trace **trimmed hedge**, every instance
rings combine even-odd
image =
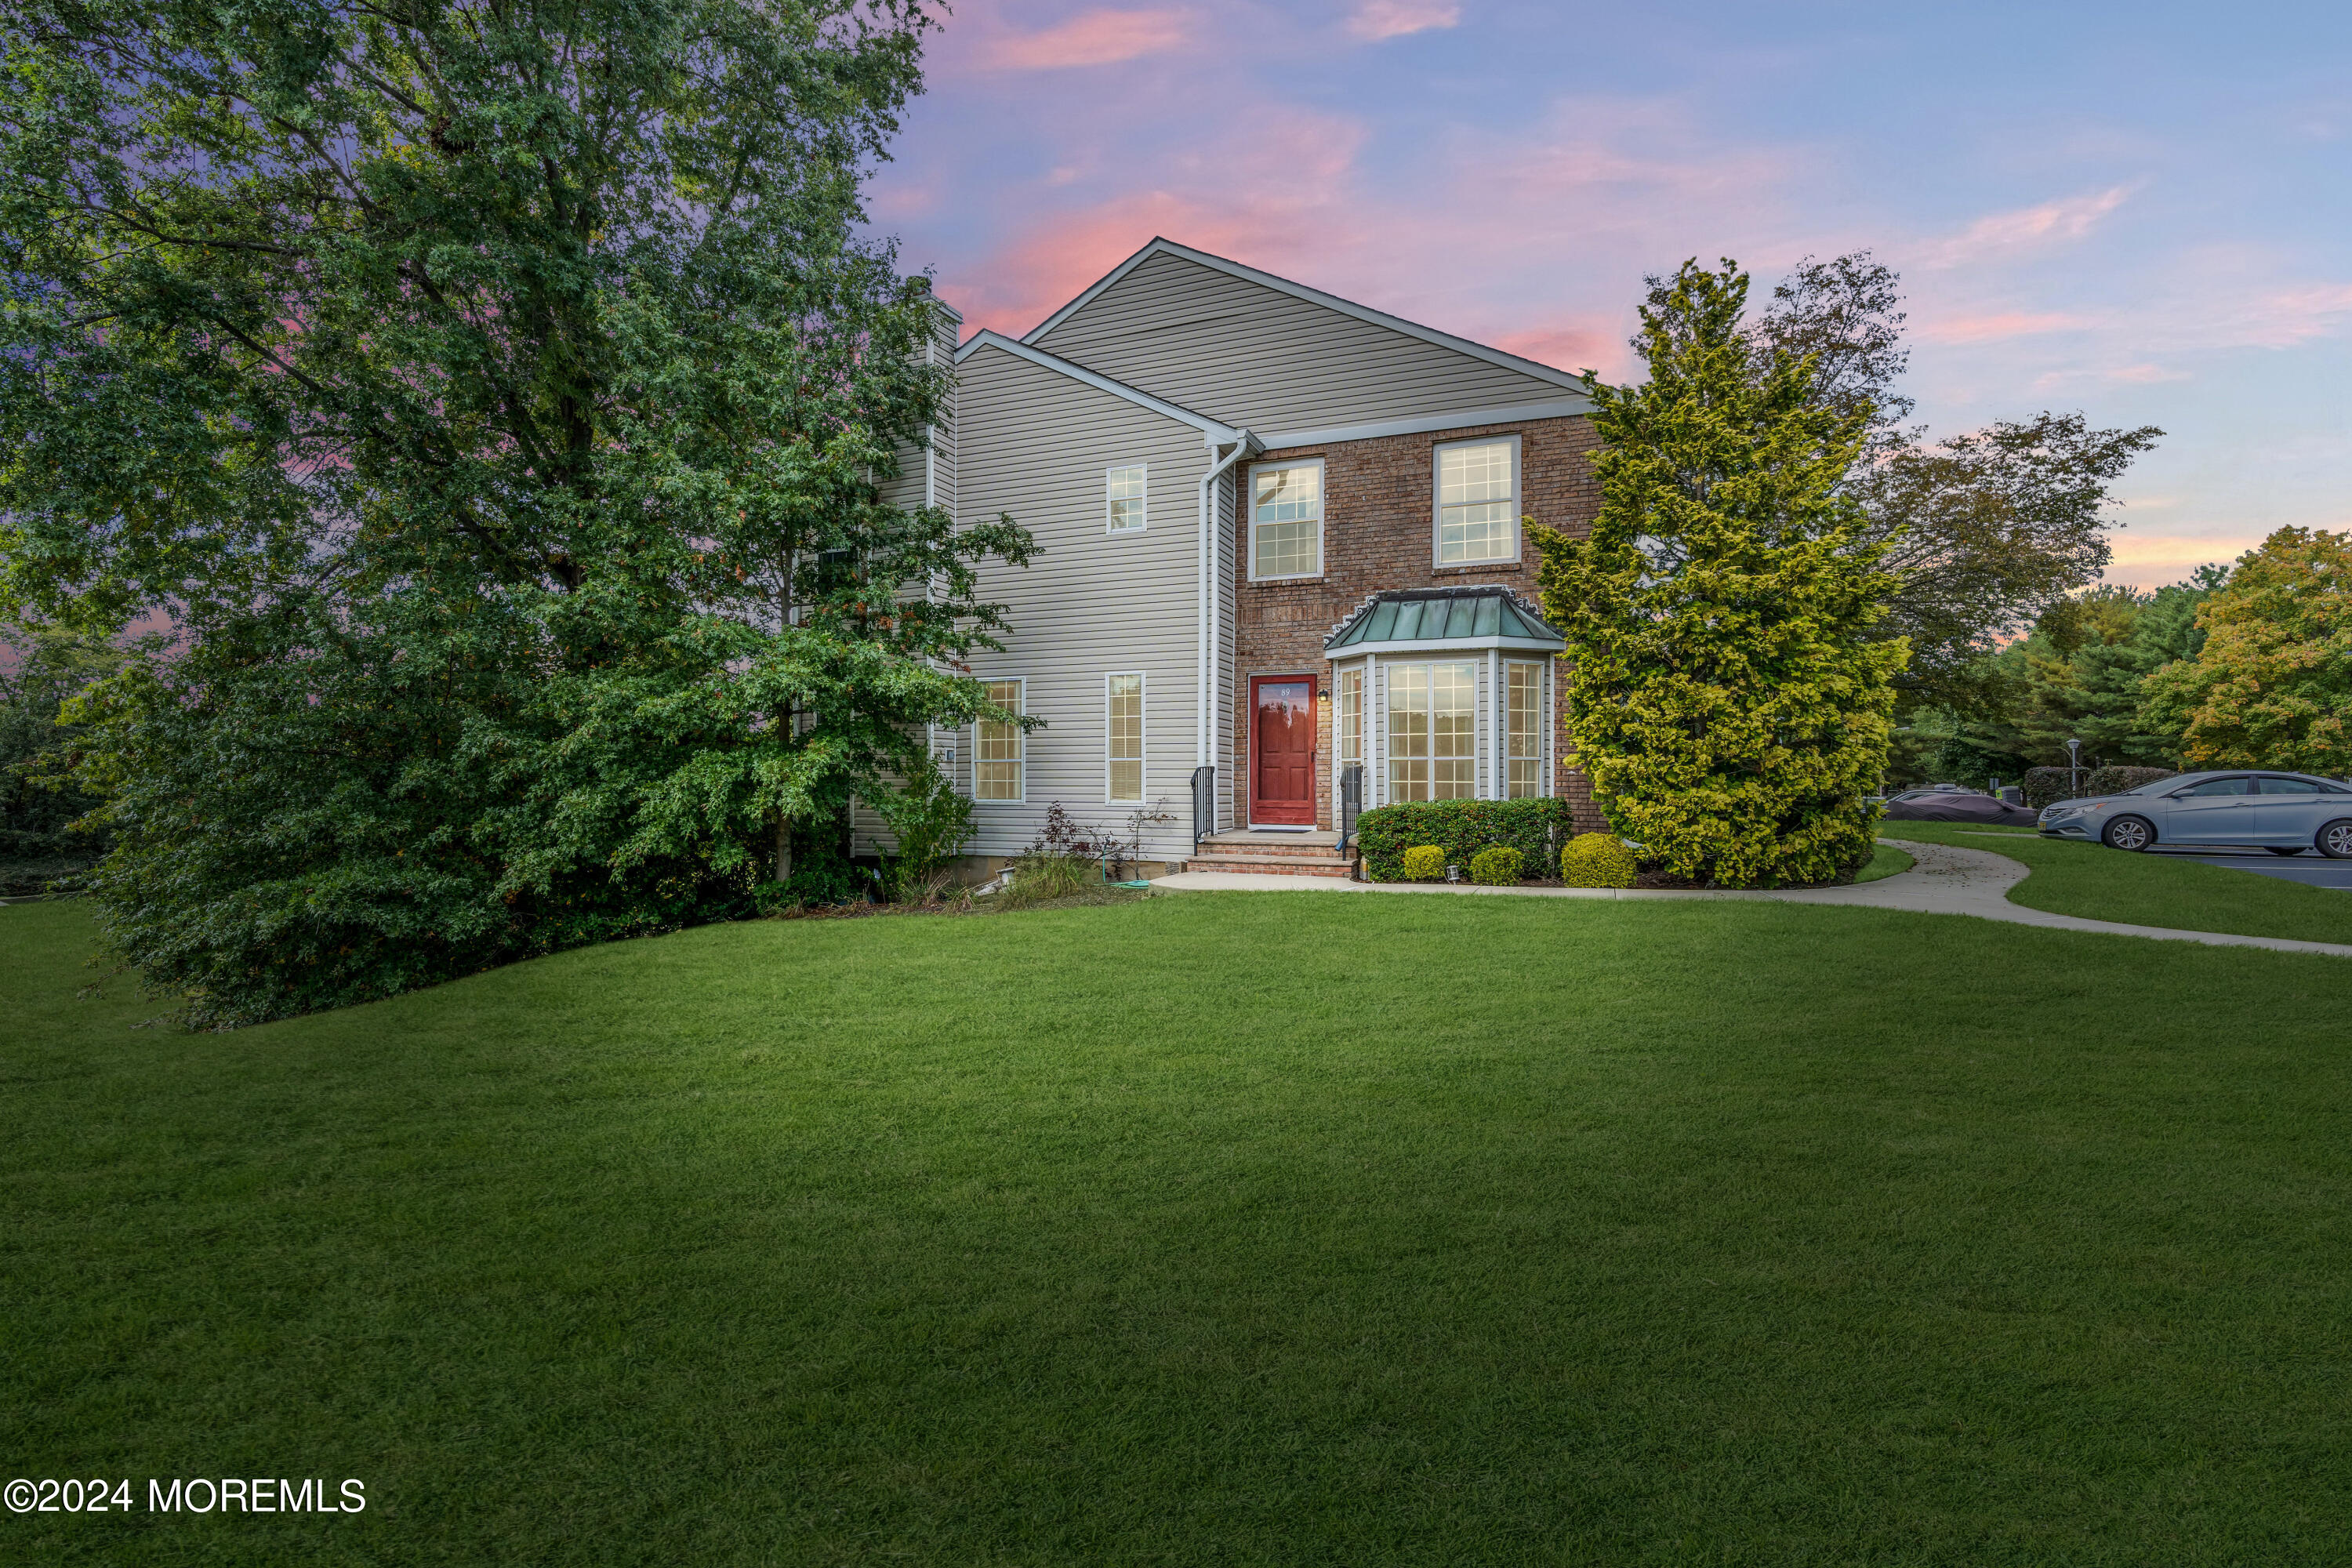
[[[1406,850],[1402,858],[1402,875],[1401,879],[1413,881],[1436,881],[1444,879],[1447,862],[1446,852],[1441,846],[1420,846]]]
[[[1469,879],[1472,883],[1486,886],[1516,886],[1521,878],[1525,858],[1519,849],[1505,846],[1497,846],[1482,851],[1473,858],[1470,865]]]
[[[2118,794],[2174,775],[2173,770],[2146,766],[2115,765],[2083,770],[2083,786],[2079,793],[2069,788],[2070,770],[2063,767],[2037,767],[2027,770],[2022,787],[2025,805],[2037,810],[2061,800]]]
[[[1563,849],[1560,861],[1562,879],[1570,888],[1618,889],[1633,887],[1638,864],[1633,851],[1612,834],[1590,833],[1576,837]]]
[[[1564,799],[1458,800],[1392,805],[1363,812],[1357,824],[1364,879],[1374,882],[1409,880],[1402,863],[1406,849],[1431,844],[1444,848],[1447,863],[1469,864],[1481,850],[1499,845],[1519,850],[1524,865],[1549,865],[1572,831],[1571,805]]]

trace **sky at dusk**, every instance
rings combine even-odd
[[[2100,426],[2160,425],[2168,436],[2126,480],[2112,580],[2152,586],[2248,548],[2278,525],[2352,526],[2352,10],[2339,5],[1567,5],[1498,0],[1223,0],[1107,6],[1027,0],[961,0],[929,47],[928,83],[872,193],[872,220],[977,328],[1018,334],[1158,234],[1559,366],[1631,377],[1630,333],[1644,273],[1729,255],[1768,286],[1801,258],[1868,247],[1904,274],[1917,415],[1939,436],[2049,408],[2082,409]]]

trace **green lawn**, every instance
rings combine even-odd
[[[2032,873],[2010,891],[2011,901],[2034,909],[2103,921],[2352,944],[2352,894],[2156,854],[2128,854],[2089,844],[2015,833],[1993,837],[1946,824],[1882,822],[1877,831],[1884,837],[1947,844],[2002,854],[2027,865]]]
[[[1889,845],[1879,844],[1874,846],[1872,859],[1863,867],[1854,880],[1858,884],[1877,880],[1910,869],[1915,863],[1914,858],[1905,851]]]
[[[0,908],[0,1454],[7,1476],[361,1478],[369,1509],[344,1518],[0,1515],[0,1561],[49,1563],[2315,1563],[2351,1540],[2352,963],[1869,910],[1771,903],[1190,894],[993,918],[763,922],[572,952],[383,1005],[228,1035],[173,1034],[122,981],[78,1001],[88,928],[70,903]]]

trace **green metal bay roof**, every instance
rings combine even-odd
[[[1486,643],[1490,638],[1560,649],[1564,639],[1502,587],[1408,590],[1382,593],[1360,608],[1326,639],[1326,652],[1335,656],[1353,647],[1415,642],[1433,647],[1452,643]]]

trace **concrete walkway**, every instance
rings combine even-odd
[[[2035,910],[2010,901],[2006,893],[2029,874],[2027,866],[1990,851],[1906,840],[1894,846],[1913,856],[1916,864],[1909,871],[1856,886],[1780,891],[1491,888],[1459,884],[1408,883],[1372,884],[1331,879],[1218,872],[1188,872],[1158,879],[1152,886],[1173,890],[1334,891],[1612,900],[1766,900],[1801,903],[1853,905],[1926,913],[1960,915],[2054,929],[2352,958],[2352,945],[2161,928],[2083,919]]]

